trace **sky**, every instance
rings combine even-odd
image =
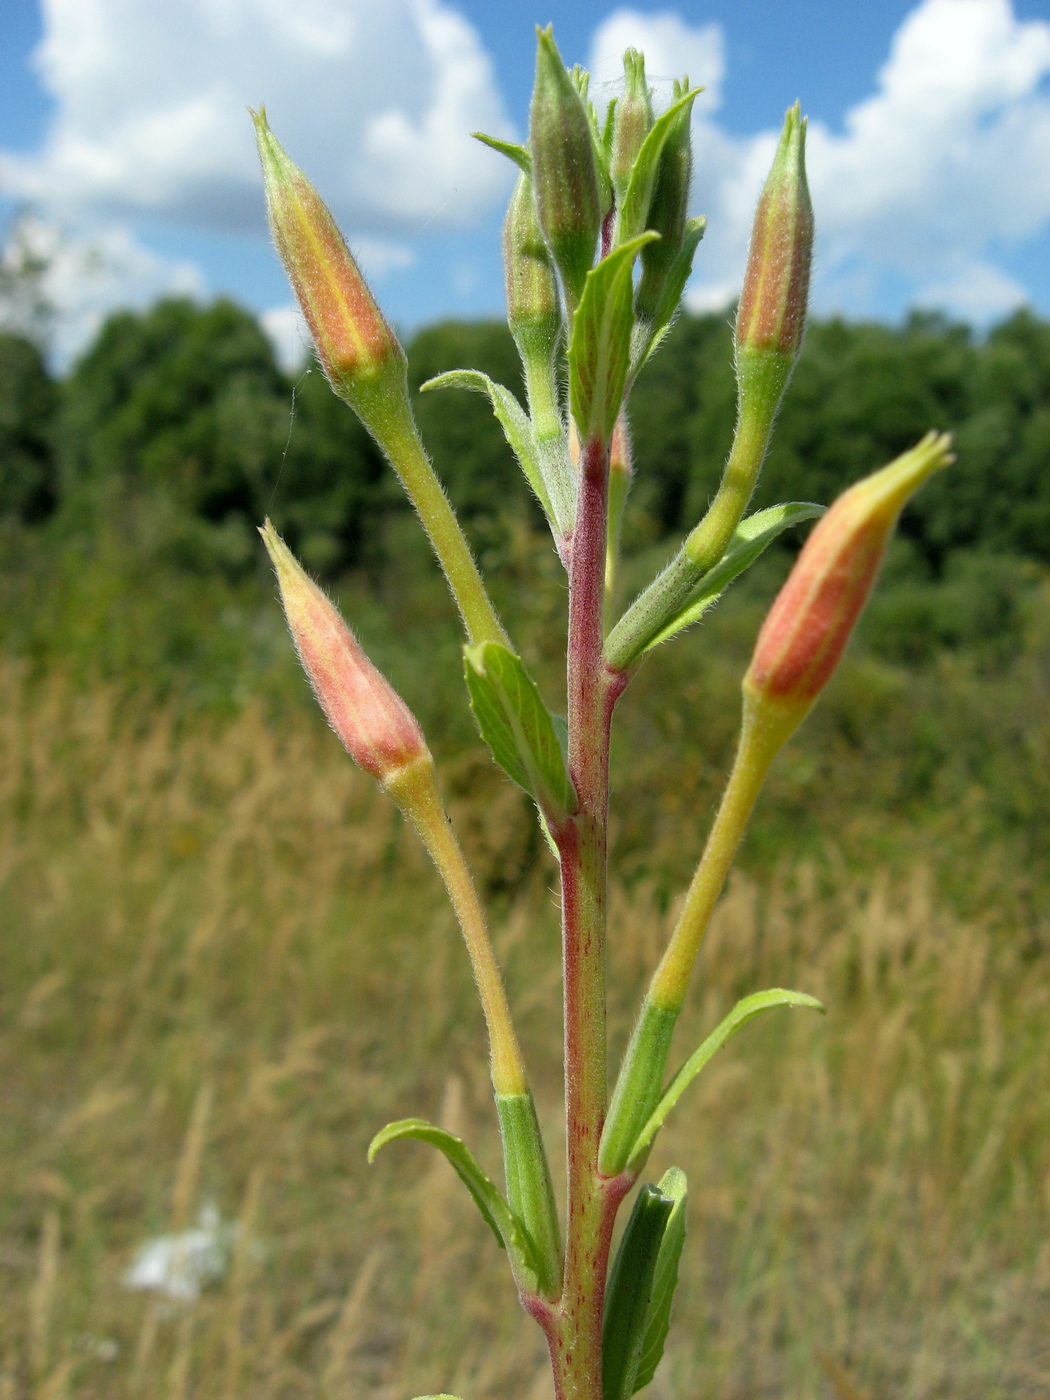
[[[818,227],[812,304],[816,313],[897,320],[913,307],[936,309],[984,328],[1025,302],[1050,315],[1050,0],[704,0],[524,4],[522,0],[166,0],[0,0],[0,217],[51,259],[46,290],[56,310],[55,361],[68,365],[115,307],[147,305],[161,295],[231,296],[259,313],[288,365],[303,354],[303,332],[266,233],[261,185],[247,108],[264,102],[275,133],[329,201],[389,317],[406,331],[436,319],[501,314],[499,228],[514,176],[509,161],[470,139],[474,129],[523,140],[534,65],[534,23],[551,21],[563,57],[593,71],[592,93],[601,104],[614,92],[624,47],[642,49],[658,102],[683,73],[706,88],[694,110],[694,212],[709,218],[686,299],[694,311],[723,309],[740,289],[752,213],[786,108],[798,98],[809,117],[808,168]]]

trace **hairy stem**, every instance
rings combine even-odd
[[[581,450],[577,518],[570,569],[568,665],[569,764],[580,806],[560,835],[564,971],[565,1061],[568,1161],[568,1215],[564,1288],[552,1354],[559,1400],[601,1400],[601,1324],[608,1246],[617,1204],[598,1176],[597,1153],[607,1105],[606,1062],[605,951],[609,725],[614,694],[601,657],[607,515],[608,445],[592,440]]]

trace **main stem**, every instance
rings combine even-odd
[[[576,527],[571,556],[568,644],[569,764],[580,808],[559,834],[563,931],[565,1068],[568,1159],[568,1211],[564,1289],[557,1313],[548,1329],[557,1400],[601,1400],[601,1329],[607,1262],[613,1219],[625,1189],[618,1179],[606,1182],[598,1173],[597,1154],[607,1106],[606,1061],[606,910],[609,729],[616,683],[603,666],[602,641],[609,454],[606,443],[591,441],[580,454]]]

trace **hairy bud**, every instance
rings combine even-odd
[[[308,576],[267,519],[260,532],[274,566],[287,622],[302,664],[329,723],[355,762],[385,786],[420,760],[431,761],[420,725],[382,674],[371,663],[334,604]]]
[[[814,529],[763,625],[743,684],[746,699],[783,717],[792,727],[800,721],[832,675],[871,591],[882,558],[902,507],[913,493],[932,473],[950,464],[950,437],[931,432],[914,448],[878,472],[858,482],[839,497]]]
[[[602,218],[602,205],[591,124],[584,98],[563,63],[549,28],[538,33],[537,69],[530,113],[530,142],[537,209],[541,226],[563,282],[571,310],[578,303],[588,271],[592,265]]]
[[[253,113],[273,239],[310,329],[322,367],[335,392],[351,405],[371,432],[379,436],[379,419],[390,412],[391,400],[407,403],[406,363],[403,349],[376,303],[331,214],[312,185],[288,157],[267,124],[265,112]]]

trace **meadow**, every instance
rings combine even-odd
[[[394,1400],[445,1389],[473,1400],[546,1400],[548,1384],[539,1329],[515,1312],[505,1261],[445,1162],[410,1144],[365,1165],[366,1142],[387,1119],[423,1112],[466,1136],[490,1172],[499,1172],[479,1014],[453,919],[418,843],[313,712],[263,573],[242,591],[103,571],[97,564],[75,583],[72,565],[19,636],[52,636],[52,649],[9,643],[0,663],[0,1076],[0,1395],[4,1400],[369,1397]],[[1031,571],[1005,626],[915,660],[888,642],[915,611],[914,585],[890,566],[882,593],[827,697],[779,762],[711,931],[675,1051],[683,1056],[739,995],[767,985],[795,986],[825,1000],[827,1017],[778,1012],[746,1029],[705,1073],[659,1143],[652,1167],[682,1164],[692,1186],[684,1282],[654,1400],[1031,1400],[1050,1391],[1050,861],[1050,585]],[[616,747],[611,969],[614,1051],[624,1043],[635,998],[669,928],[732,750],[738,682],[759,617],[787,561],[771,559],[698,629],[654,658],[626,701]],[[560,989],[552,867],[522,795],[497,773],[472,733],[458,676],[454,619],[425,569],[347,576],[337,594],[428,729],[454,819],[486,894],[546,1129],[558,1144]],[[561,587],[551,565],[528,600],[514,585],[547,551],[527,530],[508,527],[501,557],[504,597],[527,659],[556,697]],[[193,1226],[208,1208],[221,1218],[222,1264],[197,1298],[179,1300],[126,1286],[126,1272],[143,1241]],[[938,607],[986,606],[988,587],[942,584]]]

